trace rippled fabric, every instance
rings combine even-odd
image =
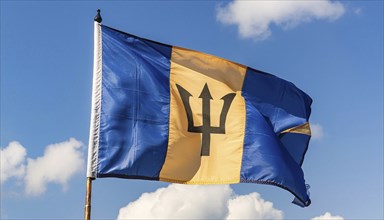
[[[293,84],[270,74],[249,68],[248,67],[243,86],[242,94],[246,102],[247,121],[246,122],[243,159],[242,161],[241,182],[253,182],[270,184],[275,185],[288,190],[296,196],[296,204],[303,206],[309,206],[310,201],[305,183],[303,172],[301,167],[304,156],[307,149],[310,136],[304,134],[290,133],[281,133],[290,128],[301,125],[307,122],[310,116],[312,99]]]
[[[196,51],[167,45],[138,37],[102,25],[102,74],[100,120],[98,125],[99,135],[96,170],[91,171],[98,177],[114,177],[156,180],[188,184],[213,184],[246,182],[275,185],[289,191],[296,197],[294,203],[303,206],[308,206],[310,202],[303,172],[301,168],[310,138],[310,131],[308,122],[311,111],[311,98],[293,84],[277,77],[224,59]]]
[[[133,178],[158,179],[159,173],[163,164],[167,150],[168,138],[169,103],[169,74],[171,47],[169,46],[142,39],[102,26],[102,94],[99,149],[98,158],[98,176],[117,176]]]

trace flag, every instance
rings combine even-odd
[[[291,192],[295,197],[295,203],[304,207],[310,204],[303,172],[301,167],[308,145],[311,133],[308,121],[310,116],[312,99],[293,84],[275,76],[222,58],[196,51],[153,41],[132,35],[97,23],[94,74],[92,113],[87,175],[92,178],[111,177],[152,180],[188,184],[216,184],[255,183],[275,185]]]

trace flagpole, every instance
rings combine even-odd
[[[100,71],[100,38],[101,40],[100,31],[100,24],[102,20],[100,13],[100,9],[98,9],[97,14],[94,18],[94,61],[93,80],[92,109],[91,120],[90,137],[88,153],[87,177],[86,182],[86,195],[84,213],[84,220],[90,220],[91,214],[91,199],[92,185],[92,181],[95,177],[95,175],[92,171],[92,160],[94,148],[95,146],[93,134],[94,132],[93,130],[95,126],[95,114],[94,112],[96,108],[95,105],[96,100],[95,99],[95,91],[97,88],[95,81],[97,81],[97,77],[95,77]]]
[[[90,220],[91,212],[91,199],[92,183],[92,179],[91,177],[87,177],[86,186],[86,201],[84,215],[84,220]]]

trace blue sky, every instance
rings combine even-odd
[[[1,219],[81,219],[83,215],[85,188],[85,168],[90,120],[93,54],[93,18],[98,7],[102,10],[103,24],[140,36],[169,44],[190,48],[212,54],[271,73],[294,83],[313,98],[311,121],[315,135],[311,142],[303,165],[306,181],[310,186],[312,205],[304,209],[291,204],[292,195],[277,187],[252,184],[239,184],[211,189],[201,188],[194,189],[207,195],[225,195],[224,202],[258,193],[257,204],[263,208],[266,201],[273,203],[274,218],[295,219],[309,219],[331,213],[332,217],[342,217],[346,219],[383,219],[383,213],[383,42],[383,1],[318,1],[298,6],[299,1],[289,2],[284,5],[280,2],[265,3],[271,8],[245,6],[238,2],[226,1],[52,1],[1,1],[1,108],[0,126],[1,150]],[[135,201],[136,212],[149,212],[151,206],[144,198],[137,200],[144,192],[152,192],[163,187],[164,195],[170,195],[175,186],[160,182],[106,178],[93,181],[92,219],[116,219],[120,209]],[[167,200],[171,208],[174,200]]]

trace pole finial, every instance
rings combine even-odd
[[[97,14],[94,18],[94,22],[95,21],[99,23],[103,22],[102,21],[102,18],[100,14],[100,9],[97,10]]]

